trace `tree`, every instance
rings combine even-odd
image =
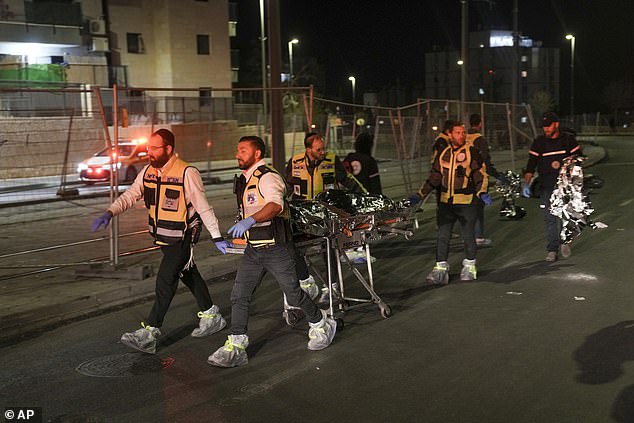
[[[533,114],[534,119],[538,122],[541,121],[541,117],[545,112],[554,110],[555,103],[553,98],[549,92],[544,90],[539,90],[534,93],[529,101]]]

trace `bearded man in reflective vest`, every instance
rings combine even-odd
[[[417,194],[420,199],[425,198],[432,190],[438,190],[439,194],[437,213],[437,220],[438,230],[436,252],[436,264],[425,280],[429,283],[439,285],[446,285],[449,281],[449,266],[448,261],[450,240],[453,227],[456,222],[460,222],[465,254],[460,275],[460,280],[473,280],[477,279],[476,258],[476,245],[474,229],[477,211],[476,203],[480,201],[489,206],[492,201],[491,197],[487,192],[488,180],[483,159],[478,149],[465,143],[466,136],[464,125],[459,122],[452,122],[449,129],[451,144],[440,152],[435,159],[429,176]]]
[[[249,343],[247,327],[252,296],[267,271],[275,278],[291,306],[300,308],[306,316],[309,323],[308,342],[307,347],[311,350],[320,350],[329,346],[333,339],[336,331],[336,322],[323,311],[318,308],[300,287],[295,268],[294,253],[290,230],[288,205],[285,200],[286,194],[286,186],[281,174],[264,162],[265,145],[262,139],[256,136],[246,136],[239,140],[236,157],[242,173],[234,185],[241,219],[227,231],[235,238],[245,237],[247,245],[238,267],[235,281],[231,294],[232,308],[230,334],[225,344],[208,357],[208,364],[220,367],[237,367],[248,363],[247,347]]]
[[[190,334],[195,337],[208,336],[221,330],[227,325],[217,306],[213,304],[208,288],[193,260],[193,246],[197,241],[204,223],[217,248],[224,254],[229,243],[223,240],[213,208],[208,203],[200,174],[198,170],[176,156],[174,149],[174,134],[166,129],[160,129],[151,135],[147,147],[150,163],[143,168],[132,184],[92,225],[93,232],[102,226],[107,227],[111,218],[135,206],[138,200],[143,199],[148,212],[149,233],[154,239],[154,243],[160,246],[163,256],[156,279],[156,296],[150,313],[140,329],[122,335],[121,343],[146,353],[156,353],[157,338],[161,335],[160,328],[178,287],[179,278],[190,289],[200,310],[197,315],[200,319],[198,327]]]

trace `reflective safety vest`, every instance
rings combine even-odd
[[[438,154],[443,151],[446,147],[451,145],[450,136],[441,131],[435,140],[432,147],[432,151],[430,163],[434,164],[433,163]]]
[[[475,146],[474,143],[478,138],[482,137],[482,134],[478,132],[473,132],[475,133],[470,133],[466,134],[466,144],[470,146]]]
[[[194,212],[192,204],[187,201],[184,190],[184,176],[189,164],[177,158],[170,169],[159,177],[157,169],[148,165],[143,176],[144,196],[144,201],[149,214],[149,233],[154,237],[156,245],[169,245],[182,241],[189,226],[195,224],[199,217],[198,213]],[[190,218],[188,218],[188,209],[192,209]]]
[[[442,176],[442,185],[440,189],[440,202],[451,204],[472,204],[479,193],[486,192],[488,181],[486,174],[482,168],[473,171],[471,163],[472,159],[471,153],[478,150],[466,144],[461,147],[456,149],[450,146],[446,148],[440,153],[439,158],[440,172]],[[482,183],[478,186],[474,183],[473,172],[481,172]]]
[[[294,156],[291,161],[291,173],[294,198],[312,199],[318,194],[329,189],[333,189],[337,187],[336,183],[335,168],[335,153],[328,152],[325,157],[313,171],[313,175],[309,174],[306,153],[301,153]]]
[[[288,206],[285,203],[282,213],[267,221],[255,223],[245,234],[247,242],[254,248],[286,243],[290,238],[290,227],[289,223],[290,213]],[[279,175],[283,179],[275,169],[267,165],[260,165],[253,173],[247,182],[238,182],[236,186],[236,193],[239,203],[242,219],[245,219],[260,211],[267,203],[261,192],[260,187],[261,177],[268,173],[273,172]]]

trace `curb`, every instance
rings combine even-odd
[[[118,288],[95,292],[89,295],[80,295],[74,298],[62,297],[59,303],[43,305],[29,310],[3,316],[0,322],[0,346],[11,345],[35,336],[41,333],[69,323],[112,311],[127,305],[144,302],[154,297],[155,283],[154,276],[139,281],[125,280],[119,280],[121,286]],[[210,265],[203,260],[198,264],[198,268],[205,267],[204,273],[213,274],[213,277],[206,280],[207,286],[236,272],[239,255],[228,255],[226,259]],[[188,291],[187,287],[181,285],[177,291],[177,295]]]

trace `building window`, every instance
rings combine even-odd
[[[203,34],[197,34],[197,54],[200,55],[209,55],[210,53],[210,48],[209,35]]]
[[[228,26],[228,32],[230,37],[235,37],[237,34],[237,22],[231,21],[229,21]]]
[[[237,69],[232,69],[231,72],[231,82],[234,83],[238,83],[239,81],[239,70]]]
[[[522,78],[527,78],[528,74],[528,72],[524,70],[520,72],[522,73],[521,74]]]
[[[526,55],[522,55],[521,58],[521,62],[526,62],[528,61],[528,57]]]
[[[210,106],[211,104],[211,88],[207,87],[201,87],[199,90],[199,104],[201,107],[206,106]]]
[[[128,53],[144,53],[145,51],[142,35],[139,33],[126,33],[127,43],[127,49]]]

